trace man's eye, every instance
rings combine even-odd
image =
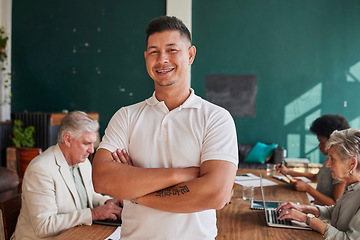
[[[158,53],[157,51],[150,51],[149,55],[152,55]]]

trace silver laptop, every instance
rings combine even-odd
[[[269,208],[266,203],[263,187],[262,179],[262,175],[260,175],[260,183],[262,196],[266,221],[268,226],[274,227],[291,228],[297,229],[312,230],[307,224],[293,220],[278,220],[278,219],[280,212],[275,212],[276,208]]]

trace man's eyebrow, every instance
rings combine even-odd
[[[175,43],[170,43],[166,45],[166,47],[175,46],[177,46],[177,44]],[[156,49],[159,47],[153,46],[148,46],[147,50],[148,49]]]
[[[172,46],[177,46],[177,44],[175,43],[171,43],[166,45],[167,47]]]

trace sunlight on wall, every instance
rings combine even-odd
[[[349,82],[356,82],[354,81],[360,82],[360,62],[357,63],[350,67],[349,71],[346,71],[346,80]]]
[[[308,133],[305,137],[305,152],[306,158],[310,160],[310,162],[315,163],[320,163],[321,161],[320,156],[320,152],[318,148],[318,142],[317,137],[315,134],[309,135]],[[321,116],[321,111],[319,108],[318,110],[311,114],[305,118],[305,130],[309,131],[312,124],[314,120]]]
[[[322,83],[320,83],[315,86],[290,103],[285,106],[285,112],[284,121],[286,125],[299,118],[304,118],[304,131],[309,131],[311,125],[313,121],[317,118],[321,116],[321,110],[319,109],[313,112],[308,112],[313,110],[321,104],[322,90]],[[316,163],[320,162],[319,154],[319,150],[317,149],[318,141],[316,135],[311,135],[307,134],[304,138],[304,152],[307,158],[312,162]],[[302,135],[293,133],[287,135],[287,147],[289,157],[296,158],[301,157],[301,143]]]
[[[349,122],[349,123],[352,128],[360,129],[360,116],[350,121]]]
[[[306,153],[306,158],[310,160],[311,163],[321,163],[323,162],[321,158],[320,157],[320,152],[318,148],[317,149],[307,154]]]
[[[318,110],[313,113],[309,115],[305,118],[305,130],[309,130],[314,120],[321,116],[321,111],[320,109]]]
[[[322,93],[322,83],[320,83],[308,91],[303,94],[299,97],[290,103],[285,106],[284,126],[290,123],[298,118],[303,116],[305,113],[319,105],[320,105],[321,101]]]
[[[318,143],[317,137],[316,135],[312,135],[306,134],[305,137],[305,153],[308,153],[317,149]]]
[[[288,157],[295,158],[299,158],[300,156],[300,134],[288,134],[287,137],[287,151]]]
[[[320,163],[319,151],[318,146],[319,143],[317,139],[317,136],[313,134],[312,135],[308,134],[305,137],[305,154],[310,161],[310,162],[315,163]]]

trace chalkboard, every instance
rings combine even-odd
[[[220,74],[216,75],[206,75],[206,99],[211,102],[225,108],[230,112],[232,116],[237,117],[255,117],[256,113],[256,94],[257,90],[256,79],[256,75],[235,75]]]

